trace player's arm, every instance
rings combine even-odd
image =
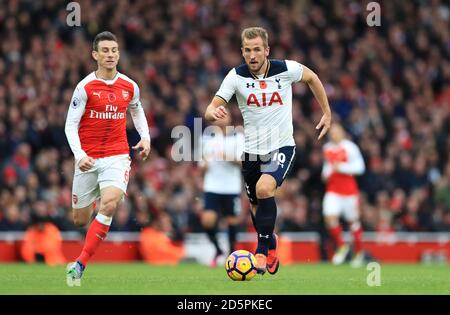
[[[365,165],[364,160],[360,151],[355,144],[350,144],[347,149],[348,153],[348,162],[341,162],[336,165],[336,170],[340,173],[350,175],[360,175],[364,173],[365,169]]]
[[[214,96],[213,100],[211,102],[208,106],[205,112],[205,119],[212,122],[226,117],[228,113],[227,112],[225,108],[226,103],[225,100],[217,96]]]
[[[212,122],[226,117],[228,113],[225,108],[225,106],[229,101],[235,93],[236,89],[236,83],[235,85],[236,77],[236,73],[234,69],[231,69],[224,79],[219,89],[209,105],[206,110],[204,115],[205,119]]]
[[[320,140],[328,131],[331,125],[331,111],[326,94],[325,90],[322,83],[316,74],[310,69],[303,65],[303,72],[301,82],[307,83],[314,96],[319,103],[323,112],[323,115],[319,123],[316,127],[316,129],[322,129],[319,135],[318,140]]]
[[[129,109],[132,119],[134,125],[141,138],[141,140],[131,149],[138,150],[142,160],[146,160],[150,152],[151,148],[151,139],[148,126],[147,120],[142,105],[140,101],[140,94],[138,86],[134,83],[134,93],[133,98],[129,105]]]
[[[81,171],[86,171],[93,167],[95,162],[93,158],[88,156],[82,148],[78,132],[79,128],[79,124],[84,113],[87,101],[87,96],[86,92],[82,86],[78,85],[75,90],[72,97],[69,108],[66,120],[65,127],[65,133],[70,147],[74,155],[76,166],[77,164]]]

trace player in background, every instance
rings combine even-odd
[[[359,194],[357,182],[354,176],[363,174],[365,167],[364,161],[361,153],[356,144],[346,138],[344,128],[338,124],[332,124],[329,135],[330,141],[325,144],[323,149],[324,155],[324,164],[322,172],[322,176],[326,184],[326,192],[323,201],[323,211],[327,228],[330,234],[336,243],[337,249],[332,259],[333,264],[342,264],[345,260],[350,248],[342,239],[342,228],[339,222],[340,217],[343,216],[350,226],[353,238],[354,248],[354,256],[351,262],[352,267],[359,267],[363,264],[364,258],[362,247],[362,228],[359,219]]]
[[[139,100],[139,89],[136,83],[116,69],[120,57],[118,43],[115,35],[109,32],[101,32],[94,38],[92,56],[97,63],[98,68],[79,82],[74,92],[68,112],[65,127],[65,132],[71,149],[74,155],[75,167],[72,191],[72,203],[74,223],[78,226],[85,226],[90,222],[96,199],[100,198],[98,213],[89,226],[82,251],[74,263],[68,266],[67,278],[80,279],[89,260],[94,254],[97,248],[106,237],[116,209],[125,194],[128,183],[131,160],[129,154],[129,146],[126,133],[126,121],[127,109],[129,110],[135,127],[140,135],[141,140],[132,148],[139,151],[141,157],[144,161],[150,153],[150,138],[148,126],[144,111]]]
[[[228,227],[228,237],[230,254],[235,250],[237,227],[241,219],[241,203],[242,179],[240,167],[244,144],[244,135],[236,130],[231,124],[231,118],[228,116],[223,119],[215,122],[215,125],[219,127],[221,132],[216,133],[203,136],[202,142],[203,158],[199,164],[204,172],[203,190],[204,192],[204,210],[201,217],[202,225],[215,248],[215,254],[210,267],[216,267],[219,259],[224,253],[218,243],[217,237],[219,218],[223,217]]]
[[[244,153],[242,160],[242,168],[246,189],[252,208],[252,217],[257,234],[258,244],[255,253],[258,273],[264,274],[266,270],[273,275],[278,271],[279,265],[277,254],[277,236],[273,234],[277,213],[277,208],[274,196],[277,189],[282,183],[292,167],[295,156],[295,144],[293,136],[292,105],[292,83],[302,82],[308,85],[322,109],[323,115],[315,129],[320,130],[319,141],[327,132],[331,123],[331,112],[323,85],[315,73],[305,66],[295,61],[289,60],[274,60],[268,58],[270,50],[268,43],[268,35],[265,29],[258,27],[253,27],[242,30],[241,38],[241,50],[245,63],[229,71],[205,112],[205,120],[214,121],[223,119],[228,115],[225,105],[230,101],[231,97],[235,95],[244,120],[244,134],[245,138]]]

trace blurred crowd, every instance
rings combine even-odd
[[[173,224],[173,238],[181,238],[184,232],[201,232],[199,216],[202,210],[202,178],[196,162],[174,162],[170,156],[174,140],[170,134],[174,126],[183,125],[193,129],[195,117],[201,117],[227,71],[243,62],[240,51],[240,32],[244,27],[259,25],[269,30],[270,58],[298,60],[316,72],[324,84],[336,121],[341,121],[350,136],[361,148],[367,167],[366,173],[358,178],[361,187],[362,221],[365,231],[450,231],[450,80],[450,6],[444,1],[381,1],[381,26],[369,27],[366,22],[366,2],[357,1],[205,0],[168,1],[146,0],[80,1],[82,27],[69,27],[66,22],[66,0],[11,0],[0,4],[0,173],[0,231],[23,230],[37,218],[49,218],[63,231],[76,230],[71,218],[71,189],[74,164],[64,133],[65,118],[74,88],[81,79],[97,67],[91,57],[92,41],[97,32],[108,30],[118,35],[121,52],[119,70],[138,82],[152,137],[152,156],[145,162],[134,159],[127,197],[118,210],[111,231],[139,231],[161,214],[169,214]],[[321,178],[323,142],[318,142],[315,127],[321,116],[320,107],[305,84],[295,84],[293,90],[293,116],[298,155],[293,171],[278,193],[279,216],[276,228],[282,231],[314,231],[323,229],[321,206],[324,188]],[[137,144],[139,137],[129,118],[128,133],[130,145]],[[229,106],[236,125],[243,123],[234,99]],[[243,231],[251,225],[248,215],[244,215]],[[248,210],[247,196],[242,195],[243,212]]]

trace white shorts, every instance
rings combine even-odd
[[[128,185],[131,161],[131,160],[128,154],[124,154],[108,157],[95,159],[95,165],[89,170],[83,173],[76,164],[75,168],[72,191],[72,206],[74,209],[87,207],[100,196],[100,190],[106,187],[111,186],[117,187],[125,193]]]
[[[323,204],[323,212],[324,216],[335,216],[339,217],[342,215],[346,220],[351,222],[355,221],[359,219],[359,199],[357,195],[353,195],[345,196],[341,195],[331,192],[327,192],[324,197]]]

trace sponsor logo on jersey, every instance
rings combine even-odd
[[[124,100],[127,100],[129,96],[129,92],[125,90],[122,90],[122,96]]]
[[[99,92],[95,92],[91,93],[94,95],[92,96],[98,96],[96,97],[101,98],[101,91],[97,91]]]
[[[281,97],[279,93],[278,92],[274,92],[270,97],[269,101],[267,93],[261,93],[261,98],[259,101],[257,97],[254,93],[249,94],[248,98],[247,99],[247,106],[256,105],[257,107],[266,106],[271,106],[274,104],[284,105]]]
[[[255,88],[255,83],[246,83],[248,89],[249,88],[251,88],[249,87]]]
[[[107,104],[105,108],[105,112],[101,112],[97,111],[91,109],[90,111],[89,118],[98,119],[112,119],[116,120],[125,119],[127,113],[123,112],[118,112],[118,106],[111,105]]]

